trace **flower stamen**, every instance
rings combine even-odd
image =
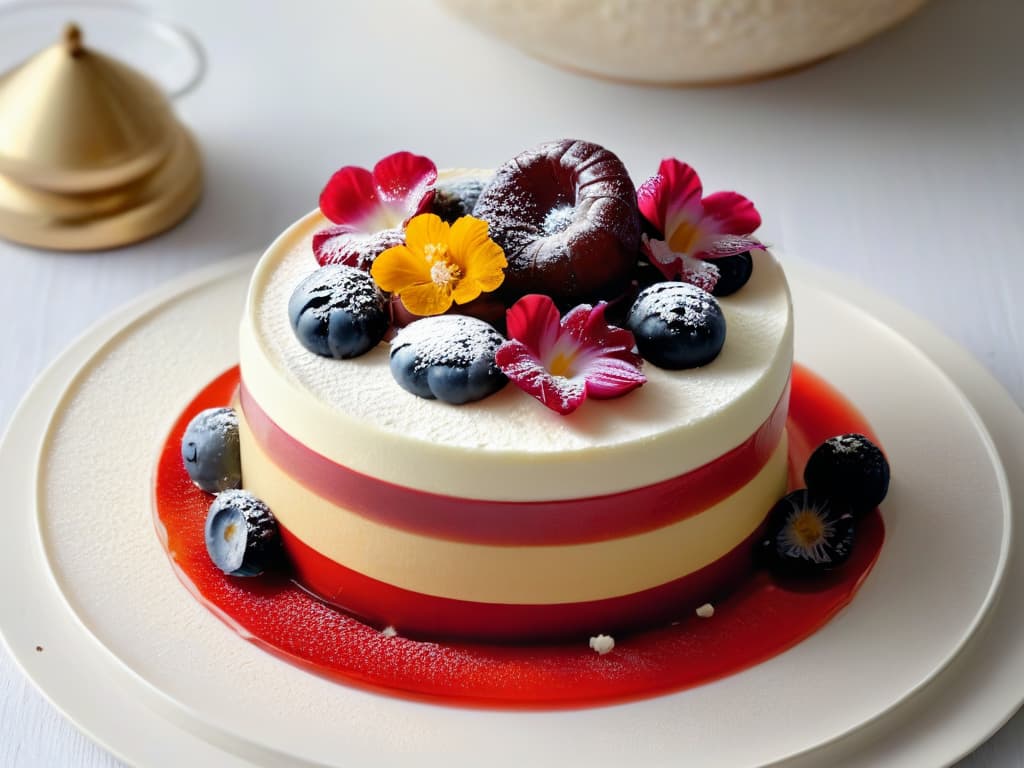
[[[430,274],[432,282],[436,285],[441,286],[448,286],[458,282],[461,276],[461,269],[456,265],[444,260],[440,260],[433,263],[430,269]]]

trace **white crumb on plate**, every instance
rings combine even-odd
[[[394,626],[388,625],[382,630],[380,634],[385,637],[389,638],[396,637],[398,633]]]
[[[695,612],[698,617],[705,618],[709,618],[713,616],[715,612],[714,606],[709,603],[705,603],[696,609]]]
[[[615,644],[614,638],[610,636],[602,634],[589,639],[589,647],[601,655],[604,655],[610,652],[614,648]]]

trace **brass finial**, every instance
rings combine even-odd
[[[76,23],[72,22],[66,25],[63,34],[63,38],[64,44],[69,54],[76,57],[84,52],[81,29]]]
[[[0,237],[39,247],[66,250],[104,249],[133,242],[167,229],[188,213],[200,195],[202,177],[198,151],[188,131],[178,122],[164,93],[144,75],[92,47],[84,47],[82,29],[68,22],[60,39],[8,72],[0,74],[0,218]]]

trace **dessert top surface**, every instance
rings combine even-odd
[[[433,477],[432,461],[442,475],[454,457],[465,460],[467,474],[482,470],[480,492],[511,469],[510,460],[529,475],[515,494],[518,498],[593,495],[622,490],[623,474],[628,472],[630,487],[666,480],[704,464],[746,440],[769,415],[787,386],[792,359],[792,310],[784,272],[770,252],[755,252],[753,277],[742,291],[719,300],[729,329],[723,351],[709,366],[673,372],[645,363],[646,384],[626,397],[609,401],[590,401],[568,416],[558,415],[510,385],[484,400],[456,407],[414,396],[397,386],[388,366],[389,345],[383,342],[363,356],[342,361],[311,354],[294,337],[286,308],[295,286],[318,266],[311,249],[312,236],[327,224],[320,212],[312,212],[288,229],[267,251],[254,273],[242,329],[241,365],[243,381],[255,400],[279,426],[310,448],[353,469],[397,483],[454,494],[450,478]],[[560,464],[563,485],[550,476],[552,461]],[[651,441],[661,441],[661,450],[651,451]]]

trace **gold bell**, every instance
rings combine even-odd
[[[121,62],[83,46],[81,30],[73,24],[67,27],[62,41],[42,51],[0,77],[0,237],[36,247],[61,250],[93,250],[111,248],[139,241],[172,227],[192,209],[201,194],[202,176],[198,149],[192,136],[177,120],[164,93],[144,76]]]

